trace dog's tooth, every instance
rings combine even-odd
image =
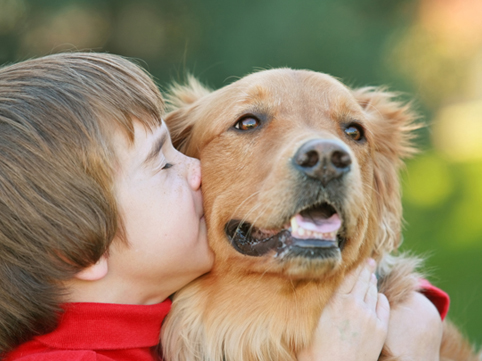
[[[304,229],[300,227],[301,228],[298,228],[297,232],[300,236],[304,236],[305,235],[305,231]]]
[[[296,221],[296,218],[294,217],[292,217],[290,221],[291,225],[291,230],[292,234],[296,234],[299,227]]]
[[[315,237],[318,239],[322,239],[323,237],[322,233],[316,232],[315,233]]]
[[[323,233],[322,235],[323,239],[330,240],[331,240],[335,239],[336,235],[336,230],[335,232]]]

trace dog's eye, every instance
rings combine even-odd
[[[261,123],[258,119],[252,116],[248,116],[241,119],[234,125],[235,128],[244,131],[253,129],[258,127]]]
[[[364,135],[363,129],[362,127],[357,125],[351,124],[345,129],[345,133],[351,138],[356,141],[359,141],[363,139]]]

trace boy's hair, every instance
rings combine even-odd
[[[72,278],[77,272],[94,263],[106,252],[115,234],[121,229],[113,189],[113,177],[116,161],[111,134],[119,129],[124,131],[130,141],[134,139],[133,118],[137,118],[150,129],[161,124],[163,101],[158,89],[149,76],[139,67],[127,60],[115,55],[92,53],[64,53],[31,60],[0,68],[0,357],[13,348],[37,335],[48,333],[56,327],[59,307],[63,295],[62,281]]]

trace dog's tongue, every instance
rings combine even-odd
[[[304,217],[300,214],[298,214],[293,217],[298,226],[306,230],[322,233],[328,233],[337,231],[341,226],[341,220],[337,213],[335,213],[328,218],[324,218],[318,215],[311,215],[308,217]]]

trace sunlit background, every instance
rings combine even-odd
[[[331,74],[354,86],[373,85],[387,85],[390,89],[404,92],[406,100],[413,99],[415,106],[428,126],[420,132],[418,142],[421,153],[408,162],[403,175],[405,227],[403,249],[429,256],[426,265],[432,281],[450,294],[452,299],[450,317],[466,331],[472,341],[482,344],[482,7],[482,0],[323,0],[319,1],[259,0],[234,1],[191,0],[0,0],[0,65],[33,57],[68,50],[87,50],[106,51],[135,58],[153,74],[162,88],[172,80],[181,80],[185,71],[190,71],[212,87],[220,87],[256,69],[283,66],[306,68]]]

